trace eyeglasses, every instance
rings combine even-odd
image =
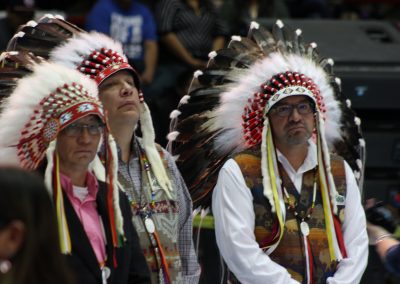
[[[279,116],[282,117],[286,117],[290,115],[292,113],[293,109],[295,109],[299,112],[297,113],[304,115],[313,112],[313,108],[310,103],[306,102],[305,102],[294,105],[287,104],[285,105],[280,105],[276,106],[271,109],[271,112],[275,113]]]
[[[82,135],[84,129],[87,129],[88,133],[93,136],[98,135],[102,132],[104,128],[104,124],[78,124],[72,123],[64,129],[62,131],[63,134],[70,137],[76,137],[80,135]]]

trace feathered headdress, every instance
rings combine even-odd
[[[189,93],[181,99],[178,108],[171,113],[171,131],[168,136],[170,149],[177,158],[177,163],[187,184],[195,205],[209,206],[212,190],[215,185],[219,170],[227,159],[234,154],[257,145],[261,147],[264,194],[279,218],[281,227],[285,208],[280,207],[280,185],[275,182],[279,175],[267,113],[276,102],[290,95],[300,94],[308,96],[315,102],[316,110],[317,135],[316,140],[318,150],[319,172],[324,203],[333,211],[327,218],[333,227],[332,215],[336,212],[336,189],[330,169],[330,152],[335,152],[345,158],[352,167],[361,186],[362,179],[365,144],[360,132],[360,121],[351,111],[349,101],[345,101],[340,92],[340,81],[332,72],[333,60],[319,57],[315,43],[303,44],[300,30],[290,30],[279,19],[273,27],[272,34],[253,21],[247,38],[234,36],[226,49],[211,52],[208,66],[203,72],[196,71]],[[335,253],[335,259],[341,259],[340,251]]]
[[[30,54],[15,52],[7,54],[2,54],[1,59],[6,60],[8,65],[6,72],[0,67],[0,74],[7,72],[11,74],[20,74],[17,70],[22,67],[18,62],[28,62],[23,69],[32,71],[18,81],[14,80],[17,84],[10,95],[3,102],[0,117],[0,156],[9,163],[13,163],[29,170],[36,170],[47,155],[47,165],[45,171],[45,182],[55,202],[59,227],[61,247],[63,253],[71,253],[71,246],[68,228],[65,216],[59,176],[58,157],[55,151],[56,140],[59,133],[66,127],[77,120],[91,114],[95,115],[105,122],[102,105],[98,99],[97,88],[96,84],[91,80],[77,71],[57,64],[44,62],[37,65],[37,60]],[[116,166],[110,166],[107,177],[109,186],[108,197],[111,228],[114,237],[113,244],[118,246],[118,235],[123,235],[123,222],[119,204],[118,190],[113,178],[116,174],[117,170]],[[99,161],[97,157],[93,164],[95,174],[100,180],[105,181],[106,173],[99,171]],[[117,157],[110,156],[109,161],[116,164]],[[18,61],[13,65],[10,63],[14,58]],[[110,152],[113,145],[109,144]],[[14,66],[14,72],[9,71]]]
[[[171,131],[168,136],[170,142],[169,147],[177,158],[177,162],[191,191],[192,197],[196,205],[208,206],[211,191],[215,184],[218,171],[228,157],[262,142],[266,113],[275,103],[286,96],[300,92],[310,97],[316,103],[318,112],[323,122],[324,139],[331,152],[335,152],[344,157],[353,169],[360,186],[363,179],[364,144],[360,128],[360,121],[351,109],[350,101],[343,98],[341,94],[341,82],[333,73],[333,60],[319,57],[316,43],[306,44],[302,42],[301,30],[294,31],[285,26],[278,20],[274,26],[272,34],[256,23],[252,24],[247,38],[233,36],[227,48],[211,52],[208,67],[203,71],[196,71],[189,93],[182,98],[177,109],[171,113]]]
[[[154,142],[155,136],[149,109],[144,100],[140,87],[140,81],[137,73],[128,63],[127,59],[123,52],[121,44],[115,41],[106,35],[95,32],[87,33],[58,16],[46,15],[36,23],[32,21],[28,23],[20,29],[21,31],[15,35],[8,45],[8,49],[18,50],[22,49],[34,52],[35,48],[39,51],[41,56],[45,57],[54,62],[76,69],[92,78],[99,85],[107,78],[113,74],[121,70],[127,70],[131,72],[139,92],[139,98],[141,102],[140,109],[140,119],[141,131],[143,138],[144,148],[157,180],[168,196],[170,196],[171,184],[161,159]],[[43,43],[37,34],[45,35]],[[33,43],[40,48],[29,47]]]

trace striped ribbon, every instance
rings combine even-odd
[[[57,225],[58,225],[59,237],[61,252],[64,254],[70,254],[72,250],[70,235],[67,222],[64,208],[64,204],[60,179],[59,170],[59,157],[55,151],[53,156],[54,162],[53,176],[54,188],[54,201],[56,205]]]

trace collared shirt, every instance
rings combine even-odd
[[[200,275],[200,269],[194,247],[192,237],[192,202],[188,191],[184,181],[172,157],[167,151],[163,149],[164,156],[168,162],[168,166],[172,173],[173,183],[176,187],[179,205],[179,221],[178,244],[182,267],[182,274],[185,284],[198,283]],[[139,158],[135,155],[131,155],[128,163],[124,163],[121,158],[120,148],[118,146],[118,153],[119,161],[118,170],[127,180],[132,182],[134,186],[133,190],[136,190],[139,196],[141,186],[141,180],[142,178]],[[134,146],[135,140],[132,141],[132,150]]]
[[[272,261],[267,254],[262,251],[255,239],[254,230],[254,225],[255,216],[251,192],[246,184],[238,164],[231,158],[224,165],[220,171],[217,184],[213,192],[212,203],[212,208],[215,220],[215,227],[217,243],[221,253],[229,268],[235,275],[241,283],[272,283],[276,284],[299,283],[291,277],[286,268]],[[348,284],[359,283],[367,264],[368,254],[368,239],[366,231],[366,223],[365,214],[361,202],[359,190],[351,168],[345,162],[347,192],[345,204],[345,217],[342,226],[344,241],[348,256],[339,263],[338,268],[334,276],[327,279],[327,284]],[[303,173],[315,167],[317,163],[317,153],[315,144],[309,143],[308,153],[304,162],[296,172],[285,157],[278,153],[277,158],[300,193]]]
[[[85,188],[79,187],[75,187],[72,183],[70,178],[60,173],[61,185],[72,205],[84,229],[99,263],[104,263],[106,258],[105,245],[105,238],[101,218],[98,213],[96,203],[96,198],[98,191],[98,183],[94,175],[88,172],[86,178],[86,193]]]

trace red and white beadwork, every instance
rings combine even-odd
[[[21,136],[17,145],[17,154],[23,167],[29,169],[35,169],[42,160],[49,143],[55,139],[60,131],[68,125],[81,118],[90,114],[98,115],[104,121],[103,109],[100,102],[92,96],[88,94],[88,92],[82,85],[75,83],[70,83],[59,87],[53,92],[42,99],[37,107],[33,112],[28,123],[27,122],[21,132]]]
[[[69,39],[66,43],[57,47],[51,52],[50,59],[53,61],[72,68],[75,68],[82,73],[87,75],[94,80],[99,85],[107,78],[118,71],[123,70],[127,70],[131,72],[135,81],[136,88],[140,91],[140,84],[139,77],[133,67],[129,64],[127,59],[123,52],[122,45],[104,34],[93,32],[88,33],[83,32]]]
[[[303,74],[296,72],[290,72],[288,71],[274,76],[266,83],[261,85],[259,92],[254,93],[253,97],[248,99],[247,105],[245,105],[242,117],[242,124],[244,136],[247,146],[251,147],[261,142],[265,114],[269,111],[274,104],[286,97],[293,95],[306,95],[313,99],[323,116],[326,110],[322,97],[319,90],[314,82]]]
[[[129,70],[135,73],[135,77],[137,75],[135,71],[129,64],[124,57],[115,51],[111,49],[102,48],[98,50],[94,50],[76,67],[79,71],[90,76],[91,78],[95,80],[98,85],[102,83],[108,77],[118,71],[125,69]]]

